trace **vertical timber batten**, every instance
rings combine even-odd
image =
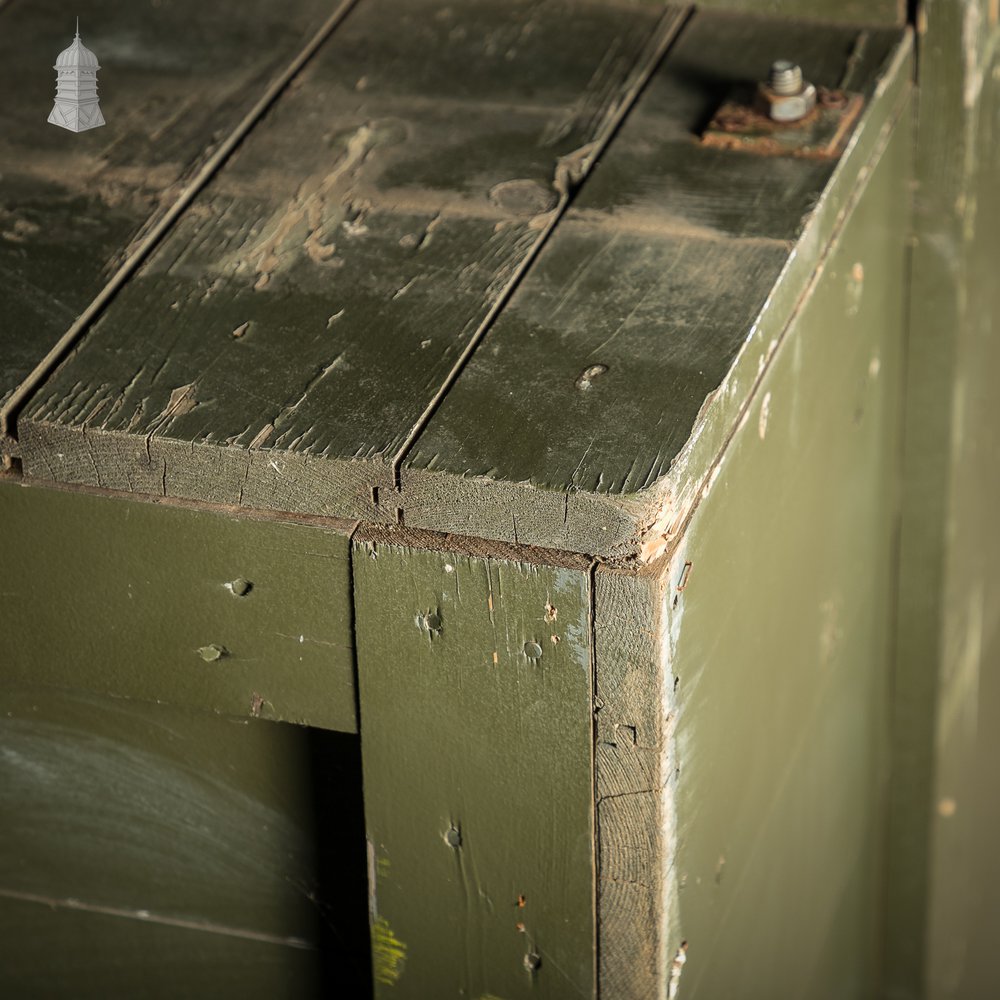
[[[410,997],[591,997],[595,996],[592,729],[589,566],[585,559],[554,566],[459,552],[410,548],[363,529],[354,536],[353,554],[366,819],[369,840],[370,904],[376,996]]]

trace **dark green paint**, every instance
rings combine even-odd
[[[0,89],[9,96],[0,112],[0,282],[0,400],[1,404],[100,291],[136,237],[162,215],[208,155],[245,114],[329,14],[327,0],[305,0],[281,9],[263,0],[242,4],[238,17],[226,5],[188,0],[166,0],[157,4],[85,0],[70,11],[57,0],[13,2],[0,13]],[[82,39],[97,53],[102,68],[97,82],[107,126],[76,135],[46,122],[55,91],[54,58],[72,41],[75,15],[80,17]]]
[[[369,841],[374,964],[378,996],[498,998],[595,996],[592,736],[589,578],[585,568],[559,568],[367,541],[354,544],[354,567],[366,819]],[[532,974],[524,964],[533,953],[542,963]]]
[[[364,928],[365,868],[357,739],[253,720],[236,722],[170,708],[35,688],[12,690],[6,685],[0,700],[0,991],[10,997],[311,997],[325,995],[335,983],[352,996],[363,996],[367,978]]]
[[[908,69],[908,44],[895,29],[869,31],[699,12],[686,28],[521,286],[422,435],[403,469],[403,501],[411,522],[487,535],[506,531],[482,496],[530,481],[538,495],[511,497],[520,539],[590,552],[632,554],[643,545],[642,531],[665,515],[668,525],[691,503],[734,426],[756,379],[810,280],[822,252],[884,126],[895,118]],[[755,155],[701,146],[696,136],[737,82],[759,78],[777,56],[793,52],[811,81],[833,87],[847,82],[869,101],[848,149],[838,163]],[[461,477],[462,500],[448,505],[443,476]],[[565,515],[553,526],[551,506],[565,494]],[[583,377],[593,365],[605,369],[595,378]]]
[[[657,41],[678,19],[651,8],[624,9],[612,2],[481,0],[445,8],[435,0],[368,0],[357,5],[86,337],[79,349],[42,388],[19,422],[25,471],[39,475],[54,451],[65,457],[55,474],[62,480],[242,505],[394,521],[396,503],[375,504],[371,488],[392,492],[392,463],[481,326],[487,322],[565,200],[568,178],[585,169],[654,54]]]
[[[232,515],[17,484],[0,480],[0,575],[3,581],[0,620],[5,638],[0,674],[5,684],[43,683],[195,708],[241,717],[258,716],[353,732],[356,728],[347,532],[311,526],[238,518]],[[239,597],[232,585],[242,579],[253,586]]]
[[[669,861],[663,900],[672,958],[683,939],[689,942],[678,995],[686,1000],[724,997],[873,997],[878,991],[884,865],[893,572],[904,332],[905,253],[900,235],[907,221],[910,117],[904,113],[819,276],[756,391],[747,419],[731,441],[665,572],[668,593],[665,635],[667,683],[673,694],[669,755],[677,783],[665,798],[664,819]]]

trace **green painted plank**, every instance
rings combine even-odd
[[[6,685],[37,682],[205,709],[228,715],[270,718],[356,732],[348,536],[346,529],[241,519],[228,512],[211,512],[40,487],[24,487],[9,479],[0,481],[0,565],[3,579],[0,617],[6,637],[0,675]]]
[[[793,311],[887,120],[893,120],[908,78],[908,44],[900,45],[900,31],[774,21],[700,11],[686,28],[541,255],[414,446],[401,471],[406,522],[509,540],[513,518],[496,516],[501,505],[514,512],[518,540],[590,552],[655,555],[666,545],[665,535],[699,491]],[[846,86],[865,95],[869,102],[848,151],[839,161],[821,162],[702,147],[694,137],[737,82],[760,78],[777,56],[794,57],[817,85]]]
[[[366,821],[370,848],[371,909],[376,995],[387,997],[591,997],[595,996],[592,736],[589,579],[585,564],[552,567],[464,553],[423,550],[375,539],[355,543],[354,560]]]
[[[18,424],[26,472],[37,475],[48,463],[59,480],[258,507],[396,521],[392,464],[456,364],[496,309],[567,201],[569,187],[587,168],[680,19],[678,12],[623,6],[610,0],[483,0],[444,8],[435,0],[369,0],[358,5],[87,336],[81,347],[43,387]]]
[[[726,996],[877,996],[884,886],[895,521],[898,504],[897,459],[900,449],[906,273],[904,245],[912,136],[910,115],[903,116],[765,378],[673,554],[664,579],[679,582],[690,562],[686,586],[666,603],[664,668],[675,691],[669,749],[677,779],[664,804],[664,834],[670,846],[664,893],[670,943],[685,1000]]]
[[[317,996],[332,969],[350,995],[363,996],[367,982],[365,926],[366,882],[358,744],[356,738],[257,721],[236,724],[204,714],[36,688],[13,690],[6,684],[0,698],[0,987],[9,997],[207,996]]]
[[[8,5],[0,17],[0,89],[9,96],[0,110],[0,281],[0,401],[1,405],[100,291],[135,242],[168,209],[184,185],[328,17],[333,5],[327,0],[303,0],[279,9],[263,0],[242,4],[237,18],[226,5],[184,0],[125,4],[112,0],[88,0],[70,11],[56,0],[34,0]],[[77,13],[84,42],[97,53],[101,66],[97,82],[107,125],[78,135],[46,123],[55,89],[54,59],[71,41]]]

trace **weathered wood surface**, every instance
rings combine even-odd
[[[368,831],[374,970],[378,997],[594,997],[595,975],[592,687],[589,578],[586,562],[554,567],[448,552],[424,551],[376,539],[353,545],[366,822]]]
[[[1000,540],[996,518],[1000,500],[996,380],[1000,300],[997,281],[1000,157],[1000,33],[995,2],[942,3],[923,4],[912,262],[894,716],[894,766],[886,964],[888,997],[974,998],[992,995],[1000,978],[996,941],[1000,928],[996,872],[998,747],[997,742],[1000,606]]]
[[[226,5],[188,0],[164,0],[155,4],[92,0],[77,12],[54,0],[33,0],[5,5],[0,12],[0,89],[5,95],[0,122],[0,406],[91,302],[144,233],[163,215],[202,165],[332,12],[331,0],[301,0],[279,7],[261,0],[241,4],[238,17]],[[55,88],[54,58],[72,41],[75,13],[80,13],[82,39],[97,52],[101,67],[97,82],[107,126],[75,135],[47,123]]]
[[[508,527],[496,514],[503,505],[515,513],[518,538],[593,552],[656,554],[701,487],[815,269],[815,265],[886,121],[894,118],[910,66],[896,30],[872,31],[699,12],[690,22],[527,277],[417,442],[401,472],[409,521],[472,534],[495,535]],[[757,78],[781,55],[795,57],[816,85],[841,86],[864,93],[869,102],[855,138],[839,164],[699,147],[693,138],[736,83]]]
[[[455,367],[528,262],[682,18],[679,13],[598,0],[482,1],[444,8],[435,0],[368,0],[357,5],[283,97],[201,196],[18,422],[27,473],[133,490],[279,509],[396,520],[392,464]]]
[[[364,837],[357,739],[253,720],[237,724],[199,713],[31,688],[15,692],[5,684],[0,703],[0,991],[8,997],[303,997],[321,995],[364,996],[368,982]]]
[[[435,18],[409,4],[390,46],[383,28],[393,0],[370,0],[354,10],[284,97],[18,421],[28,475],[270,509],[343,515],[583,552],[654,558],[697,494],[796,304],[885,121],[893,117],[909,64],[899,30],[821,25],[701,11],[689,23],[534,264],[531,257],[567,205],[566,160],[585,165],[680,20],[598,3],[469,6]],[[705,148],[694,137],[735,83],[759,78],[774,58],[792,53],[815,83],[859,91],[870,101],[846,153],[836,164]],[[560,60],[541,56],[559,36]],[[523,271],[527,275],[508,305],[503,300]]]
[[[663,663],[662,629],[666,603],[681,583],[651,571],[639,576],[599,566],[593,576],[595,684],[595,791],[597,851],[599,995],[606,1000],[641,1000],[664,996],[669,983],[670,940],[663,932],[675,925],[676,911],[662,912],[674,845],[664,825],[665,807],[672,799],[674,785],[670,755],[672,679]]]
[[[667,792],[662,823],[667,843],[663,907],[668,916],[666,933],[683,1000],[712,1000],[719,997],[877,997],[884,889],[894,528],[898,500],[897,463],[901,440],[906,261],[901,233],[906,227],[912,134],[910,116],[904,113],[818,278],[753,397],[752,405],[671,555],[666,579],[674,588],[663,619],[664,671],[675,698],[668,747],[677,784]]]
[[[269,718],[352,732],[357,730],[355,699],[348,530],[237,518],[232,515],[18,484],[0,477],[0,621],[4,635],[1,671],[4,687],[42,683],[207,710],[231,716]]]

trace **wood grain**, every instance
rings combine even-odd
[[[670,705],[673,694],[669,664],[664,663],[662,633],[666,603],[672,590],[669,573],[629,574],[598,566],[593,579],[596,697],[595,774],[597,835],[599,996],[619,1000],[642,1000],[667,994],[670,942],[663,933],[669,925],[668,872],[674,848],[664,827],[665,807],[673,798]]]
[[[910,45],[899,29],[778,21],[724,12],[700,11],[686,25],[599,163],[568,202],[555,167],[608,127],[651,49],[639,36],[675,25],[602,4],[565,5],[464,7],[439,21],[409,10],[397,43],[380,29],[396,0],[378,0],[355,11],[88,337],[38,395],[18,424],[27,475],[262,509],[343,516],[617,558],[652,561],[668,547],[749,405],[749,399],[803,297],[883,134],[896,119],[910,79]],[[735,85],[759,78],[773,59],[792,51],[815,84],[849,86],[868,102],[842,158],[827,163],[706,148],[695,137]],[[545,41],[570,31],[577,40],[557,63],[539,55]],[[542,249],[538,238],[565,207],[565,213]],[[499,57],[500,38],[520,38]],[[457,94],[449,79],[468,80]]]
[[[557,526],[559,545],[593,552],[656,557],[667,530],[696,496],[794,310],[885,121],[899,112],[891,86],[904,84],[908,75],[897,49],[900,32],[782,22],[701,11],[690,22],[544,251],[407,458],[401,471],[407,516],[436,528],[506,536],[507,523],[491,520],[490,492],[514,482],[536,488],[510,501],[522,541],[551,533],[553,497],[566,496],[564,524]],[[871,102],[853,143],[838,164],[711,149],[693,138],[738,82],[755,79],[782,52],[793,52],[816,85],[836,86],[846,79]],[[448,504],[448,479],[460,479],[461,503]]]
[[[83,40],[97,53],[100,62],[99,91],[107,126],[76,135],[46,123],[54,92],[54,57],[72,41],[73,21],[63,5],[52,0],[8,5],[0,16],[0,87],[11,96],[0,111],[0,279],[0,405],[97,295],[143,233],[152,228],[174,202],[182,188],[327,18],[332,5],[324,0],[304,0],[282,10],[259,0],[244,5],[237,19],[223,5],[171,0],[153,5],[91,0],[80,11]]]
[[[373,0],[357,7],[123,292],[18,423],[26,472],[49,466],[60,479],[254,506],[395,521],[392,463],[450,373],[490,319],[615,124],[640,78],[678,22],[678,14],[591,0],[485,1],[445,9],[430,0]]]

